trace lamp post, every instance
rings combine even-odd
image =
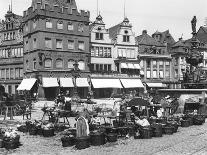
[[[74,85],[74,92],[72,97],[72,101],[77,102],[81,101],[80,100],[80,97],[78,96],[77,87],[77,81],[76,83],[77,78],[81,77],[80,76],[80,72],[81,74],[79,67],[78,69],[79,63],[78,65],[77,59],[74,64],[73,63],[74,69],[70,72],[72,73],[72,77]]]

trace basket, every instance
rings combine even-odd
[[[205,118],[203,116],[197,115],[195,116],[194,116],[193,120],[193,124],[196,125],[201,125],[205,122]]]
[[[110,142],[116,142],[118,138],[117,134],[113,133],[111,133],[107,135],[107,141]]]
[[[164,127],[165,134],[170,135],[172,135],[174,132],[174,127],[170,126],[165,126],[167,127]]]
[[[90,137],[88,136],[86,137],[82,137],[76,138],[76,142],[75,147],[79,150],[84,149],[90,147]]]
[[[90,141],[92,146],[97,146],[104,145],[106,143],[105,138],[105,134],[100,132],[95,132],[97,133],[91,133],[90,136]]]
[[[26,125],[22,125],[19,127],[17,127],[17,130],[24,133],[28,132],[27,126]]]
[[[3,141],[4,140],[0,139],[0,148],[4,147],[3,146]]]
[[[32,135],[37,135],[37,129],[36,128],[32,128],[30,129],[29,130],[29,134]]]
[[[118,135],[122,137],[125,137],[128,133],[128,127],[118,127]]]
[[[179,126],[178,123],[174,122],[170,122],[169,124],[168,122],[168,125],[173,127],[174,128],[173,131],[175,134],[177,131]]]
[[[152,137],[152,130],[149,128],[144,128],[140,129],[140,137],[143,139],[151,139]]]
[[[3,141],[3,144],[4,148],[8,149],[6,150],[16,149],[18,147],[18,143],[17,143],[13,140],[9,140],[11,141]]]
[[[42,132],[44,137],[50,137],[54,136],[54,129],[43,129]]]
[[[162,137],[163,132],[162,129],[162,125],[160,124],[153,124],[152,127],[153,130],[152,131],[153,134],[151,135],[154,137]]]
[[[190,125],[190,124],[189,120],[181,120],[181,127],[189,127]]]
[[[64,147],[69,147],[75,145],[75,138],[72,136],[66,136],[61,138],[63,148]]]

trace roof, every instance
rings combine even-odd
[[[202,42],[207,43],[207,27],[201,26],[197,33],[197,38]]]
[[[153,35],[152,33],[152,37],[154,37],[154,35],[158,35],[162,36],[160,37],[160,41],[158,41],[162,43],[166,42],[171,45],[175,43],[175,41],[171,34],[170,35],[169,30],[167,30],[163,32],[156,31]]]
[[[129,24],[129,20],[126,16],[123,21],[123,22],[120,23],[110,28],[109,29],[109,33],[110,39],[111,37],[114,41],[115,40],[122,26],[131,27],[133,27]]]
[[[148,45],[153,46],[165,46],[163,44],[155,40],[154,38],[147,34],[146,30],[145,29],[142,34],[142,35],[136,37],[136,40],[138,44]]]
[[[187,46],[184,41],[184,40],[181,39],[175,43],[172,47],[172,48],[181,47],[187,47]]]

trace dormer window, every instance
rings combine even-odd
[[[103,40],[103,33],[96,32],[98,33],[96,33],[96,38],[94,39],[99,40]]]
[[[98,27],[98,31],[102,30],[101,29],[101,27]]]
[[[123,42],[130,42],[130,36],[128,35],[123,35]]]
[[[63,29],[63,21],[58,21],[57,24],[57,29]]]

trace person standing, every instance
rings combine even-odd
[[[65,100],[65,110],[70,111],[71,111],[71,101],[70,94],[69,90],[66,91]]]

